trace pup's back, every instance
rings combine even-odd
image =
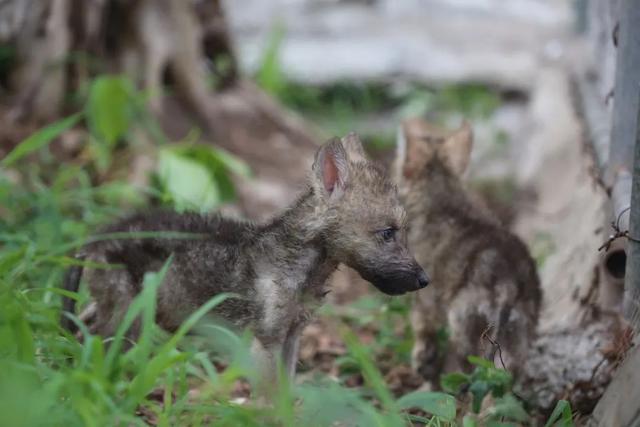
[[[417,292],[411,316],[416,338],[413,354],[413,366],[427,379],[436,383],[442,371],[468,369],[467,355],[479,355],[494,359],[500,367],[499,356],[490,340],[499,343],[506,367],[514,373],[522,363],[534,335],[541,298],[541,293],[535,265],[524,244],[514,235],[503,228],[484,207],[465,191],[460,179],[468,164],[472,143],[471,128],[466,124],[458,131],[450,132],[416,119],[405,122],[400,129],[396,170],[401,194],[404,200],[409,220],[409,243],[419,263],[431,272],[433,286]],[[444,348],[441,337],[445,327],[449,337],[448,349]]]

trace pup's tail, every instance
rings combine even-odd
[[[73,265],[67,269],[63,281],[63,289],[70,292],[77,292],[79,288],[81,278],[83,270],[83,266],[79,265]],[[63,296],[61,319],[60,321],[62,326],[70,332],[75,333],[78,329],[76,325],[65,313],[69,313],[74,314],[75,312],[76,300],[67,296]]]

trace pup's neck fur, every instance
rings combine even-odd
[[[311,187],[285,212],[270,222],[256,227],[254,235],[244,248],[250,260],[249,264],[253,270],[255,279],[252,288],[261,313],[254,327],[256,335],[264,346],[283,342],[286,336],[298,336],[328,292],[324,287],[328,278],[337,268],[338,262],[330,256],[324,236],[320,208]]]
[[[323,286],[328,277],[337,267],[338,261],[332,258],[328,251],[324,230],[326,226],[315,196],[313,187],[309,187],[297,200],[291,207],[271,221],[257,228],[258,233],[251,247],[254,260],[260,260],[257,264],[267,271],[284,271],[288,280],[276,280],[278,285],[292,291],[304,291],[314,289],[318,291],[318,297],[325,294]]]

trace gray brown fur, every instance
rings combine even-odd
[[[460,178],[468,165],[472,143],[472,132],[467,123],[458,131],[448,132],[417,118],[404,123],[400,129],[396,170],[401,197],[406,207],[409,220],[409,245],[421,265],[429,270],[433,281],[432,286],[415,294],[411,317],[416,339],[412,360],[414,368],[436,386],[441,373],[459,369],[468,370],[467,355],[476,355],[494,358],[499,367],[499,358],[490,342],[481,338],[484,331],[490,330],[488,336],[500,344],[504,361],[508,369],[516,374],[534,337],[541,300],[541,292],[535,264],[521,240],[501,226],[487,210],[466,191]],[[438,330],[446,327],[450,335],[446,356],[438,346]]]
[[[144,273],[158,270],[172,253],[174,257],[158,293],[157,324],[170,331],[175,330],[189,315],[211,298],[222,292],[233,292],[241,297],[228,300],[215,309],[215,314],[238,328],[250,328],[255,336],[253,350],[260,368],[268,376],[273,376],[279,356],[290,375],[294,374],[299,334],[327,292],[325,281],[341,262],[351,266],[385,293],[400,294],[426,286],[427,276],[406,248],[399,235],[386,240],[381,237],[381,230],[392,228],[400,233],[404,227],[405,212],[399,203],[396,190],[382,169],[365,158],[360,141],[353,133],[341,140],[335,139],[324,145],[317,153],[309,186],[297,202],[282,214],[266,224],[255,224],[231,220],[216,216],[162,212],[135,215],[106,228],[106,232],[172,231],[204,234],[200,239],[176,239],[156,238],[111,240],[89,244],[80,255],[86,260],[125,265],[122,269],[88,270],[85,275],[95,304],[84,315],[94,333],[109,337],[114,333],[132,299],[140,290]],[[138,325],[134,325],[128,336],[135,341]],[[70,290],[77,290],[77,282],[68,284]],[[68,277],[79,279],[77,272]],[[73,311],[73,306],[65,306],[68,311]]]

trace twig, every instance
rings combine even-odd
[[[495,356],[495,349],[497,349],[500,361],[503,369],[507,371],[507,369],[502,357],[502,350],[500,344],[495,340],[490,337],[489,334],[493,327],[494,326],[490,324],[483,332],[481,336],[481,339],[485,339],[486,340],[492,345],[494,349],[493,356]]]
[[[640,242],[640,240],[634,238],[629,235],[629,230],[622,231],[620,228],[620,221],[623,214],[632,208],[629,206],[621,211],[617,217],[616,221],[612,221],[611,226],[615,233],[608,238],[598,249],[598,251],[602,251],[604,249],[606,253],[610,248],[611,244],[616,240],[623,237],[635,242]]]
[[[593,367],[592,372],[589,381],[589,383],[593,383],[594,379],[595,379],[596,375],[600,368],[608,358],[604,357]]]
[[[500,343],[489,336],[489,333],[494,326],[490,323],[487,328],[483,332],[481,335],[481,339],[487,340],[494,348],[493,356],[492,358],[492,362],[495,366],[494,358],[495,360],[495,349],[497,349],[499,358],[501,364],[503,369],[508,372],[511,373],[507,368],[502,356],[502,349]],[[510,390],[512,394],[519,399],[524,402],[526,399],[519,393],[514,390]]]

